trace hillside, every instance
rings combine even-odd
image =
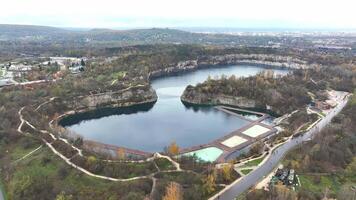
[[[124,30],[102,29],[81,30],[71,29],[67,29],[44,26],[16,25],[0,25],[0,41],[27,41],[54,42],[59,42],[64,43],[68,42],[82,45],[83,44],[111,43],[114,42],[118,45],[146,44],[165,43],[205,44],[215,44],[234,45],[238,44],[249,45],[267,45],[269,41],[274,40],[279,38],[269,37],[259,38],[247,36],[242,36],[223,34],[212,34],[194,33],[175,29],[161,28],[139,29]]]
[[[24,25],[18,25],[0,24],[0,38],[3,40],[27,39],[29,39],[37,37],[43,38],[47,37],[47,38],[58,35],[63,34],[67,34],[71,32],[71,31],[66,30],[58,28],[45,26]]]

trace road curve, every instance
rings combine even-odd
[[[290,139],[285,143],[276,149],[267,159],[261,166],[251,172],[247,175],[236,181],[218,194],[209,199],[211,200],[230,200],[234,199],[249,188],[254,185],[266,175],[272,171],[287,152],[298,145],[313,138],[315,135],[317,133],[329,123],[333,117],[337,115],[344,107],[347,103],[348,97],[346,97],[342,102],[338,104],[338,106],[334,108],[331,112],[312,128],[302,136]]]

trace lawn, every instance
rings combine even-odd
[[[93,199],[101,197],[105,199],[117,196],[127,196],[129,191],[134,192],[143,196],[149,193],[151,186],[151,181],[146,179],[124,183],[106,181],[88,176],[81,173],[68,166],[55,155],[51,153],[48,148],[43,148],[36,154],[27,159],[24,160],[17,164],[16,169],[10,180],[7,183],[6,191],[8,191],[9,197],[11,199],[22,199],[30,197],[55,197],[54,191],[58,188],[68,194],[72,193],[85,199]],[[38,193],[35,191],[41,191]]]
[[[16,138],[15,135],[9,136],[5,134],[0,136],[0,148],[1,152],[5,152],[0,159],[1,172],[0,175],[0,187],[3,187],[8,199],[56,199],[57,195],[64,192],[65,196],[69,198],[72,194],[79,199],[116,199],[120,196],[120,199],[142,199],[151,192],[152,181],[148,179],[143,179],[135,181],[125,182],[115,182],[103,180],[85,175],[69,166],[56,155],[52,153],[49,148],[44,147],[25,159],[20,161],[15,164],[11,164],[14,160],[33,150],[39,143],[31,137],[24,137]],[[11,139],[11,143],[3,142]]]
[[[331,193],[336,194],[338,190],[339,191],[342,184],[340,181],[340,177],[337,175],[325,175],[321,176],[307,175],[300,175],[301,188],[304,188],[315,193],[324,193],[327,187],[329,189]]]
[[[259,158],[249,161],[240,167],[242,168],[247,167],[251,167],[256,166],[262,162],[265,157],[264,155],[263,157]]]
[[[40,146],[39,142],[37,146],[33,146],[32,148],[22,148],[21,146],[17,146],[11,153],[11,159],[13,160],[17,160],[21,158],[31,152],[36,149]]]
[[[253,169],[245,169],[241,170],[242,174],[245,175],[249,174]]]

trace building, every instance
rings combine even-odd
[[[289,170],[285,168],[278,168],[275,174],[272,178],[270,184],[275,184],[279,182],[280,182],[284,185],[290,186],[294,186],[297,185],[296,174],[294,169],[289,169]]]

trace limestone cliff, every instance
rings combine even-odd
[[[211,56],[207,56],[201,57],[195,60],[190,60],[178,62],[176,65],[159,70],[153,71],[148,75],[150,79],[168,75],[176,74],[177,73],[191,71],[195,70],[199,68],[204,68],[216,66],[230,65],[241,64],[247,64],[260,65],[278,68],[303,69],[317,66],[314,64],[309,64],[302,60],[295,58],[287,56],[270,55],[258,54],[229,54],[227,55]]]
[[[155,90],[151,86],[145,85],[147,86],[141,86],[131,87],[123,90],[117,91],[113,91],[76,97],[74,100],[66,104],[74,110],[90,109],[95,109],[98,107],[123,107],[152,102],[157,101],[157,96]]]
[[[253,108],[260,107],[259,103],[254,100],[243,97],[237,97],[222,95],[213,95],[197,92],[192,86],[188,86],[185,90],[181,97],[181,100],[185,103],[193,104],[206,105],[229,105],[236,106],[244,108]]]

